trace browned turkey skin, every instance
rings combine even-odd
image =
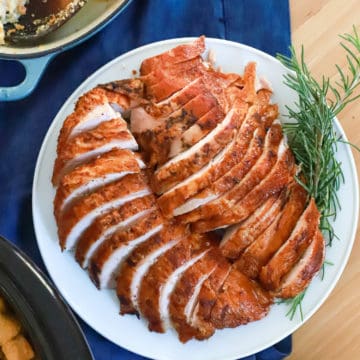
[[[250,62],[245,66],[243,75],[220,72],[202,58],[205,48],[205,38],[201,37],[189,44],[184,44],[142,62],[138,78],[115,81],[101,85],[83,95],[76,104],[74,112],[66,118],[60,132],[52,181],[57,188],[53,206],[61,249],[74,249],[76,258],[98,288],[115,288],[120,304],[120,314],[136,314],[146,320],[151,331],[164,332],[170,327],[174,327],[181,342],[207,339],[218,329],[243,325],[266,316],[275,297],[286,298],[294,297],[306,288],[324,262],[325,244],[319,225],[320,215],[315,203],[294,178],[297,168],[294,157],[283,135],[277,105],[271,102],[272,89],[256,75],[256,63]]]

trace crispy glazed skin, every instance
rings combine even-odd
[[[59,134],[57,152],[59,153],[61,148],[68,139],[72,134],[74,128],[86,119],[86,115],[92,111],[98,106],[104,104],[109,104],[110,101],[117,104],[123,108],[127,109],[129,105],[129,101],[128,97],[123,95],[124,94],[119,94],[96,87],[80,97],[75,106],[75,111],[66,118]]]
[[[320,269],[323,263],[325,256],[325,242],[321,232],[318,228],[312,241],[312,242],[299,261],[284,278],[279,289],[275,293],[276,296],[282,298],[291,298],[302,292],[308,286],[310,282]]]
[[[59,218],[60,211],[64,202],[74,191],[96,179],[104,177],[109,174],[113,174],[125,172],[134,173],[140,172],[140,167],[138,162],[132,151],[125,149],[113,149],[90,162],[79,166],[62,178],[57,189],[54,201],[54,211],[56,218]]]
[[[83,132],[69,140],[62,146],[58,150],[58,155],[55,162],[53,176],[53,180],[54,184],[58,184],[62,177],[76,166],[85,163],[102,153],[95,150],[97,150],[113,141],[119,142],[113,147],[122,148],[127,148],[130,143],[132,150],[136,150],[137,145],[133,137],[128,130],[126,122],[120,118],[116,118],[102,123],[95,128],[91,130]],[[81,161],[76,161],[76,158],[82,155],[90,154],[92,152],[91,157],[87,157]],[[73,160],[77,162],[72,165],[70,165]],[[108,152],[111,148],[107,150]]]
[[[314,235],[318,228],[320,216],[320,214],[316,206],[314,199],[311,199],[309,204],[299,219],[295,227],[290,236],[287,240],[266,265],[261,269],[260,278],[262,285],[269,290],[275,290],[279,288],[282,278],[292,269],[308,247]]]
[[[126,176],[118,181],[108,185],[82,198],[77,202],[68,208],[58,221],[58,233],[60,245],[63,250],[67,248],[67,238],[71,231],[82,218],[97,208],[113,200],[118,199],[139,191],[147,189],[147,186],[144,177],[140,174],[132,174]]]
[[[209,133],[216,125],[222,121],[224,117],[224,113],[219,106],[215,106],[210,110],[206,113],[198,118],[194,124],[180,134],[172,141],[170,146],[169,157],[171,158],[186,150],[194,145]]]
[[[123,229],[117,231],[103,242],[96,251],[90,260],[88,269],[90,277],[98,288],[102,285],[107,285],[105,284],[101,284],[100,277],[105,265],[110,259],[113,253],[119,249],[131,244],[131,242],[144,235],[151,230],[158,227],[163,223],[163,219],[160,213],[156,209],[144,216],[132,225]],[[116,268],[118,268],[122,261],[120,258]]]
[[[272,125],[265,138],[264,150],[260,157],[256,159],[254,164],[249,168],[248,164],[242,163],[236,166],[222,177],[217,180],[211,187],[202,193],[207,196],[212,196],[216,199],[207,203],[180,217],[181,221],[188,222],[195,222],[201,220],[209,219],[214,217],[218,214],[220,208],[222,213],[231,209],[240,200],[245,196],[268,174],[276,163],[278,150],[279,145],[282,139],[282,131],[280,125],[277,123]]]
[[[215,98],[209,93],[197,96],[184,105],[183,107],[172,113],[166,120],[154,119],[154,122],[161,122],[154,130],[149,130],[138,135],[137,138],[140,144],[149,154],[149,167],[155,168],[165,163],[169,158],[171,151],[182,151],[182,146],[186,146],[185,141],[182,141],[181,138],[185,131],[192,127],[195,124],[200,124],[203,128],[202,134],[206,134],[212,129],[223,119],[224,115],[217,103]],[[179,149],[176,149],[176,142],[180,142]],[[175,152],[172,156],[176,156]]]
[[[212,245],[212,242],[206,236],[202,236],[198,234],[195,234],[181,240],[178,244],[160,256],[150,268],[143,278],[139,289],[138,302],[140,312],[148,321],[148,326],[151,331],[161,332],[165,332],[160,310],[160,296],[162,289],[172,273],[177,269],[198,255],[209,249]]]
[[[222,286],[231,270],[231,264],[224,258],[219,255],[216,269],[212,272],[208,279],[203,283],[197,300],[197,304],[194,309],[191,320],[191,324],[196,330],[194,337],[199,340],[207,339],[215,333],[215,327],[211,320],[211,312],[216,302],[218,294]]]
[[[118,274],[117,287],[117,294],[120,301],[121,309],[121,314],[137,313],[137,310],[134,306],[131,296],[131,285],[135,274],[137,270],[151,253],[159,249],[166,244],[175,239],[181,239],[188,235],[187,229],[184,225],[173,224],[164,224],[163,230],[150,238],[146,242],[139,245],[131,252],[122,265]]]
[[[155,102],[165,99],[188,84],[192,81],[201,76],[202,73],[208,70],[203,64],[201,56],[205,49],[204,37],[200,37],[192,43],[178,46],[165,53],[146,59],[142,62],[140,70],[141,77],[146,86],[145,96]]]
[[[258,275],[261,267],[265,265],[288,238],[300,217],[305,207],[307,199],[307,193],[302,186],[295,182],[293,182],[289,187],[289,195],[286,203],[274,222],[246,249],[235,265],[245,274],[251,278],[256,278]]]
[[[211,184],[229,172],[229,177],[239,177],[239,175],[233,175],[237,169],[241,167],[244,173],[252,166],[260,155],[263,147],[265,134],[263,129],[269,126],[277,114],[275,113],[268,117],[262,118],[259,105],[253,105],[247,112],[246,118],[242,124],[234,141],[228,148],[219,161],[210,162],[207,169],[203,168],[199,171],[200,176],[196,177],[196,174],[191,178],[186,179],[176,187],[163,194],[159,199],[159,205],[165,214],[172,214],[175,209],[183,204],[192,197],[191,202],[196,204],[196,199],[200,200],[211,194]],[[244,112],[248,105],[243,105]],[[205,188],[205,190],[197,195],[197,193]]]
[[[267,314],[272,303],[272,298],[269,293],[264,290],[254,281],[250,280],[238,270],[233,268],[220,290],[217,296],[216,302],[211,311],[211,321],[217,329],[228,327],[236,327],[243,324],[263,318]]]
[[[197,328],[191,325],[191,310],[186,309],[193,295],[196,297],[195,291],[196,287],[202,284],[211,274],[217,266],[219,257],[220,255],[218,250],[215,246],[197,262],[185,271],[177,282],[170,296],[169,305],[169,311],[171,319],[171,322],[178,334],[180,341],[185,342],[196,336],[197,332]],[[194,306],[196,305],[197,299],[194,299]],[[185,314],[187,310],[190,314]]]
[[[155,207],[155,199],[152,194],[147,196],[135,199],[117,208],[112,209],[96,218],[80,237],[77,244],[75,256],[79,264],[83,267],[88,263],[85,260],[92,245],[94,245],[105,232],[116,225],[125,221],[133,216],[146,210]]]
[[[183,88],[165,100],[157,103],[150,102],[142,107],[145,111],[155,119],[161,120],[159,127],[167,127],[170,120],[173,113],[179,110],[206,90],[204,83],[201,77],[193,81]],[[137,126],[133,127],[132,125],[131,129],[134,134],[142,132],[137,129]],[[148,128],[142,128],[141,126],[142,131],[146,130]],[[151,127],[152,129],[155,127]]]
[[[163,193],[200,169],[210,161],[212,157],[216,155],[223,148],[233,139],[239,126],[243,120],[236,111],[232,111],[219,125],[196,145],[175,157],[158,169],[155,172],[151,179],[152,189],[158,194]]]
[[[221,252],[226,257],[230,259],[237,259],[244,250],[257,239],[258,236],[263,233],[276,218],[278,214],[282,209],[284,205],[287,191],[283,190],[279,196],[272,196],[261,206],[255,210],[253,214],[244,221],[239,224],[237,224],[227,230],[220,245]]]
[[[197,40],[190,44],[181,45],[174,48],[169,51],[153,57],[145,59],[142,63],[140,69],[141,75],[146,75],[151,72],[155,69],[159,67],[163,67],[167,68],[171,64],[176,63],[180,63],[190,59],[195,58],[202,54],[205,50],[205,37],[201,35]]]
[[[222,212],[222,215],[219,213],[209,219],[201,220],[192,225],[195,232],[205,232],[237,223],[246,219],[260,206],[270,197],[282,191],[292,180],[295,170],[295,160],[292,153],[288,147],[280,157],[269,173],[261,182],[249,190],[247,194],[239,201],[235,204],[230,201],[222,202],[219,208]]]
[[[145,97],[150,100],[157,102],[164,100],[190,83],[194,80],[202,76],[203,73],[207,71],[207,67],[204,65],[199,53],[195,56],[179,62],[179,58],[172,58],[173,62],[167,62],[163,59],[159,59],[161,64],[152,68],[151,72],[150,72],[145,75],[143,71],[144,62],[141,67],[141,78],[145,85]]]
[[[135,104],[137,105],[144,102],[145,93],[144,88],[144,84],[142,80],[138,78],[130,78],[132,79],[127,79],[115,81],[110,82],[105,84],[99,85],[100,88],[107,90],[107,96],[110,102],[114,102],[113,96],[118,96],[117,94],[122,95],[129,99],[129,107],[132,108]]]

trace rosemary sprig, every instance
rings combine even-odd
[[[340,80],[332,82],[324,75],[319,83],[312,75],[304,60],[304,50],[302,46],[299,60],[293,47],[290,48],[290,58],[279,54],[278,58],[290,71],[284,78],[284,83],[297,93],[298,99],[293,108],[287,105],[288,117],[291,121],[284,125],[284,131],[288,137],[290,146],[300,167],[301,171],[297,178],[298,182],[306,189],[310,197],[314,198],[321,214],[320,228],[327,237],[329,246],[336,237],[332,224],[340,207],[337,191],[344,180],[341,164],[336,158],[337,142],[344,142],[336,133],[334,126],[334,118],[350,103],[360,97],[360,94],[354,96],[354,90],[360,85],[360,38],[354,25],[352,34],[341,35],[340,46],[344,49],[347,61],[347,74],[339,66],[335,64]],[[292,319],[298,308],[302,317],[301,303],[307,290],[293,298],[285,301],[291,307],[287,315]]]
[[[321,272],[320,278],[321,276],[321,280],[323,280],[325,275],[325,270],[326,266],[332,266],[335,264],[330,261],[325,260],[323,264],[322,263]]]

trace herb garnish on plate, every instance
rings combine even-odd
[[[299,60],[295,51],[294,47],[290,47],[290,57],[278,55],[279,61],[291,71],[285,77],[285,84],[297,93],[298,99],[292,108],[287,105],[288,115],[291,122],[284,124],[284,132],[288,137],[290,146],[301,169],[300,174],[295,178],[306,189],[310,197],[314,198],[321,214],[320,228],[327,237],[329,247],[336,236],[332,224],[340,207],[340,202],[336,193],[344,179],[340,161],[336,160],[337,142],[344,142],[342,138],[338,136],[334,128],[334,119],[348,104],[360,97],[360,93],[355,96],[354,91],[360,84],[360,38],[354,25],[352,34],[339,35],[343,41],[339,42],[345,52],[347,61],[347,74],[342,70],[339,65],[335,65],[339,76],[339,81],[332,82],[324,75],[319,83],[312,75],[304,60],[304,50],[302,46]],[[303,319],[301,304],[305,294],[306,290],[293,298],[283,301],[291,307],[287,314],[292,319],[299,308],[301,319]]]

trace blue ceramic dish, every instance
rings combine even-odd
[[[34,44],[33,46],[22,46],[18,45],[6,46],[0,46],[0,59],[15,60],[21,62],[25,69],[26,73],[25,79],[18,85],[10,87],[0,87],[0,101],[20,100],[30,94],[35,88],[48,64],[58,54],[79,44],[94,35],[124,10],[124,9],[132,0],[110,0],[106,1],[88,0],[87,4],[72,18],[59,29],[42,39],[41,43]]]

